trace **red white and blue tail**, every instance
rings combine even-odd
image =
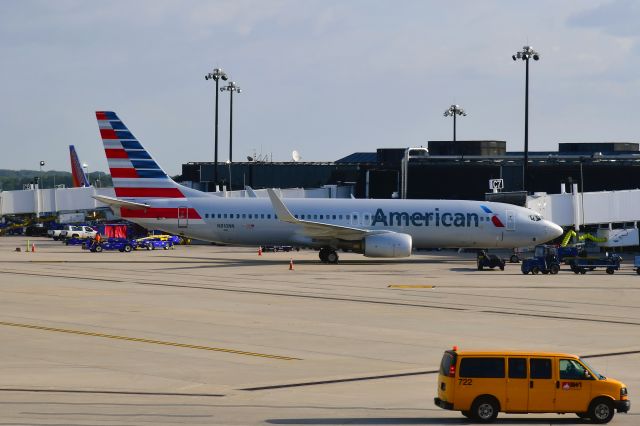
[[[89,187],[90,185],[89,181],[82,168],[77,154],[74,145],[69,145],[70,157],[72,177],[73,187]]]
[[[186,198],[186,195],[201,195],[201,193],[178,184],[171,179],[161,168],[114,112],[104,111],[97,111],[96,116],[115,190],[115,194],[118,198],[131,199]]]

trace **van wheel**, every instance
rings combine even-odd
[[[595,399],[591,404],[589,408],[588,416],[594,424],[595,423],[601,424],[608,423],[613,418],[615,413],[613,405],[611,401],[607,399],[602,398],[598,399]]]
[[[477,398],[472,405],[471,413],[474,419],[482,423],[490,423],[494,421],[497,417],[499,411],[499,407],[497,401],[492,397],[485,396]]]
[[[466,411],[461,411],[461,414],[466,417],[471,419],[472,418],[473,418],[472,412],[470,411],[468,411],[464,410]]]

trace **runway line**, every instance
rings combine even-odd
[[[391,284],[393,285],[388,285],[388,288],[410,289],[432,289],[436,287],[432,285],[411,285]]]
[[[267,358],[287,361],[302,360],[299,358],[289,357],[285,356],[242,351],[233,349],[212,347],[165,341],[116,335],[68,329],[41,326],[37,325],[16,323],[0,321],[0,325],[15,327],[72,334],[89,336],[129,341],[185,348],[210,351],[221,352],[240,355]]]

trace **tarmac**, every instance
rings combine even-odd
[[[92,253],[43,238],[35,238],[36,253],[25,252],[27,237],[1,237],[0,242],[0,425],[454,425],[471,423],[459,413],[434,407],[438,366],[443,352],[456,344],[461,349],[524,349],[558,351],[588,356],[589,363],[601,373],[627,383],[632,406],[630,414],[616,414],[612,425],[639,425],[640,418],[633,406],[640,392],[640,280],[627,261],[613,276],[600,270],[577,276],[565,267],[558,275],[521,275],[519,264],[507,264],[506,270],[476,271],[475,255],[450,251],[419,252],[407,259],[378,260],[341,252],[338,265],[321,264],[315,251],[257,254],[257,249],[207,245],[179,246],[173,250]],[[499,414],[497,425],[585,424],[573,414]]]

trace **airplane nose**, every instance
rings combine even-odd
[[[558,225],[552,222],[548,221],[546,221],[546,232],[549,239],[550,240],[554,239],[561,236],[564,232],[562,228]]]

